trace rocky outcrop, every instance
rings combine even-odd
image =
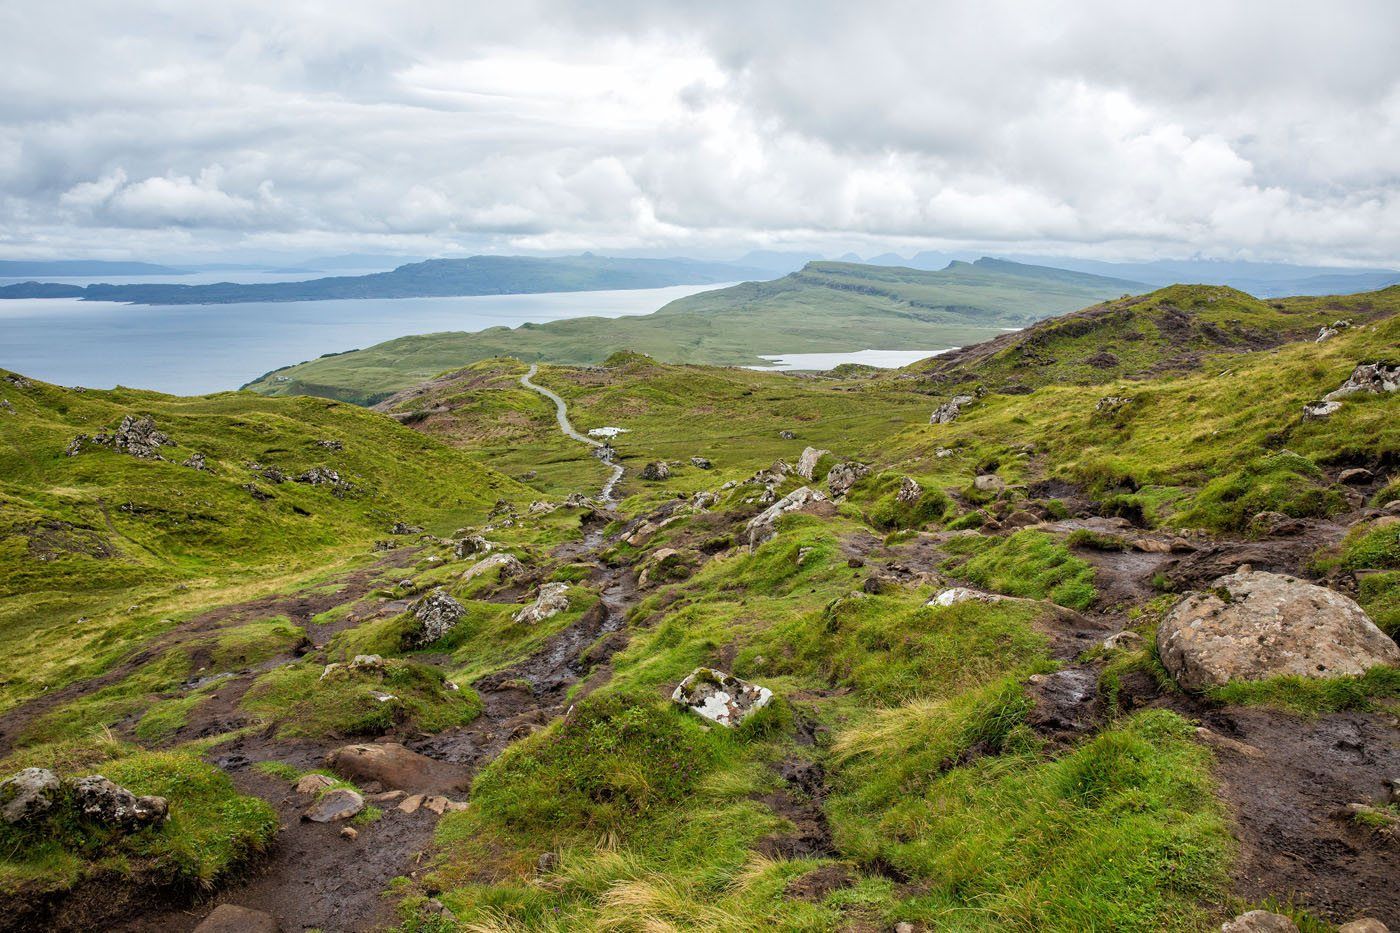
[[[1095,414],[1106,415],[1117,413],[1132,404],[1134,398],[1126,396],[1109,396],[1098,399],[1094,408]]]
[[[208,468],[204,454],[200,452],[195,452],[183,462],[183,466],[200,471],[207,471]]]
[[[482,536],[478,535],[469,535],[454,541],[453,550],[455,556],[460,559],[479,554],[489,554],[494,548],[494,544]]]
[[[703,470],[710,470],[713,466],[712,461],[707,458],[698,456],[694,456],[690,458],[690,463],[697,468]]]
[[[813,502],[826,500],[825,494],[804,486],[784,496],[748,522],[745,529],[750,549],[755,548],[776,535],[776,521],[786,513],[798,510]]]
[[[1349,377],[1343,384],[1322,398],[1326,401],[1335,401],[1357,393],[1381,394],[1394,392],[1400,389],[1400,364],[1392,365],[1380,362],[1358,364]]]
[[[833,497],[843,496],[861,479],[869,475],[871,471],[869,467],[861,463],[855,462],[841,462],[833,466],[827,475],[826,481]]]
[[[658,481],[668,479],[671,475],[670,466],[664,461],[654,461],[645,465],[640,475],[641,479],[651,481]]]
[[[323,466],[317,466],[300,474],[295,478],[295,482],[316,486],[330,487],[339,492],[349,491],[353,488],[351,484],[343,479],[337,471]]]
[[[1318,420],[1329,417],[1342,407],[1341,403],[1337,401],[1316,401],[1303,405],[1303,415],[1305,419]]]
[[[772,700],[772,692],[766,688],[740,679],[730,674],[709,668],[698,668],[685,678],[677,687],[672,696],[673,701],[704,718],[728,727],[737,726],[756,711],[767,705]]]
[[[923,497],[923,487],[911,477],[906,476],[901,479],[900,486],[896,494],[896,503],[907,506],[916,506]]]
[[[1325,325],[1319,329],[1315,342],[1320,343],[1335,336],[1343,330],[1352,326],[1351,322],[1347,320],[1339,320],[1329,325]]]
[[[138,796],[100,775],[92,775],[78,780],[73,786],[74,801],[84,817],[127,831],[165,820],[168,814],[168,804],[165,798],[157,796]]]
[[[1362,609],[1346,596],[1286,575],[1243,569],[1216,580],[1209,591],[1187,594],[1169,612],[1158,630],[1156,642],[1162,663],[1184,688],[1198,690],[1239,680],[1258,680],[1285,675],[1314,678],[1363,673],[1375,665],[1400,664],[1400,647],[1376,627]]]
[[[567,609],[569,604],[567,595],[568,584],[560,582],[543,583],[539,589],[535,601],[515,614],[514,621],[518,623],[533,624],[546,620]]]
[[[465,614],[465,609],[460,603],[439,587],[418,600],[410,610],[417,625],[409,635],[407,644],[411,647],[420,647],[436,642],[452,630]]]
[[[61,789],[61,781],[52,771],[40,768],[25,768],[0,783],[0,819],[9,824],[21,823],[47,813],[54,807]]]
[[[814,473],[821,458],[831,454],[830,450],[819,449],[809,446],[801,452],[795,471],[804,479],[811,481],[815,479]]]
[[[975,401],[975,396],[969,395],[956,395],[947,402],[937,407],[931,415],[929,424],[946,424],[955,421],[964,409]]]
[[[112,436],[112,444],[117,450],[141,459],[161,459],[159,449],[172,443],[168,435],[158,430],[152,417],[148,416],[137,418],[127,414],[122,420],[118,428]]]

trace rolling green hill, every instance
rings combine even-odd
[[[245,386],[253,391],[277,395],[309,394],[368,404],[450,369],[495,356],[564,364],[596,364],[624,348],[668,362],[761,366],[760,354],[918,348],[932,351],[988,339],[1003,330],[1139,289],[1133,282],[987,259],[973,263],[954,263],[941,272],[830,262],[810,262],[803,270],[773,281],[749,283],[679,299],[651,315],[611,319],[583,318],[466,333],[445,333],[405,337],[362,350],[323,358],[272,372]]]

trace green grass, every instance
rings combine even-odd
[[[1400,708],[1400,669],[1389,667],[1375,667],[1360,675],[1349,675],[1321,679],[1286,676],[1257,681],[1241,681],[1210,689],[1207,694],[1214,700],[1235,705],[1264,706],[1279,709],[1306,716],[1350,710],[1369,711]]]
[[[1024,530],[1002,539],[987,539],[965,535],[947,542],[947,550],[958,555],[968,555],[965,560],[955,559],[948,564],[948,569],[978,586],[1002,594],[1034,599],[1049,599],[1068,608],[1085,609],[1097,598],[1093,569],[1088,563],[1072,555],[1067,547],[1048,534],[1032,530]]]
[[[139,752],[100,764],[100,773],[135,793],[165,796],[171,804],[167,822],[124,836],[78,818],[69,807],[61,805],[34,825],[0,828],[0,890],[13,893],[19,889],[34,894],[69,888],[83,879],[109,870],[155,886],[171,885],[205,891],[266,847],[277,827],[276,813],[264,801],[238,794],[227,777],[194,754]]]

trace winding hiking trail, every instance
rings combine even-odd
[[[624,468],[614,460],[611,445],[604,443],[580,433],[574,428],[568,416],[566,403],[564,399],[552,391],[532,381],[532,377],[538,373],[538,364],[532,363],[527,373],[520,378],[521,385],[542,395],[554,403],[556,411],[556,418],[562,432],[570,438],[606,452],[599,457],[612,469],[612,474],[602,488],[600,496],[604,501],[612,501],[613,493],[624,472]]]

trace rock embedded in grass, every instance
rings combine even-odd
[[[48,812],[53,808],[61,787],[60,779],[51,770],[40,768],[25,768],[0,783],[0,817],[8,824],[21,823]]]
[[[313,822],[326,823],[341,821],[352,818],[364,810],[365,804],[362,796],[356,791],[345,788],[336,788],[326,792],[302,815],[302,819]]]
[[[752,550],[776,535],[776,522],[783,514],[801,509],[814,502],[826,501],[826,495],[803,485],[774,503],[749,521],[745,528]]]
[[[773,694],[768,688],[747,682],[730,674],[710,668],[697,668],[678,685],[672,696],[673,701],[704,718],[728,727],[739,725],[749,716],[769,703]]]
[[[1251,910],[1222,925],[1222,933],[1298,933],[1299,929],[1293,921],[1286,916],[1262,910]]]
[[[440,588],[432,591],[417,601],[410,610],[417,624],[417,628],[409,637],[409,642],[415,646],[423,646],[439,640],[452,630],[465,614],[465,609],[458,601]]]
[[[1286,575],[1243,569],[1217,579],[1209,591],[1190,593],[1177,602],[1159,627],[1156,642],[1163,665],[1186,689],[1200,690],[1237,681],[1256,681],[1278,676],[1314,678],[1362,674],[1374,666],[1400,664],[1400,646],[1384,634],[1354,601],[1339,593]]]
[[[811,481],[816,478],[814,474],[819,463],[822,458],[831,454],[829,450],[815,448],[808,446],[802,451],[795,471],[806,480]]]
[[[971,395],[956,395],[947,402],[937,407],[931,415],[929,424],[946,424],[955,421],[959,416],[964,408],[975,401],[975,397]]]
[[[569,604],[567,595],[568,584],[560,582],[543,583],[539,588],[535,601],[515,614],[514,621],[518,623],[533,624],[546,620],[567,609]]]
[[[156,796],[138,796],[100,775],[92,775],[78,780],[73,786],[74,800],[84,817],[124,830],[130,830],[165,820],[168,814],[168,804],[165,798]]]
[[[645,465],[640,475],[642,480],[655,481],[661,481],[669,478],[671,474],[670,467],[663,461],[652,461]]]

